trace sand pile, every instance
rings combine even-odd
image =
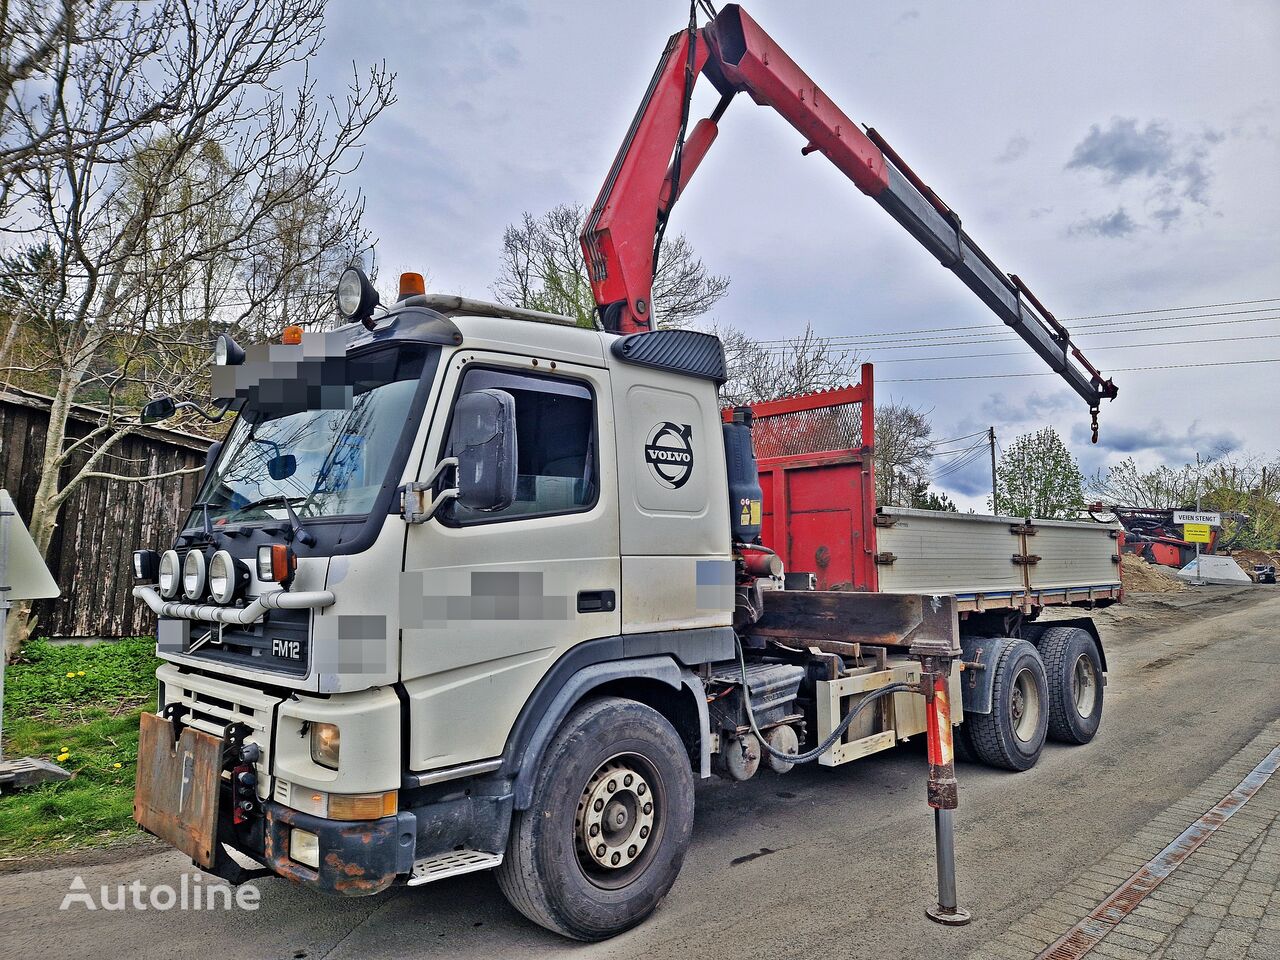
[[[1121,559],[1121,576],[1126,590],[1141,593],[1167,593],[1187,590],[1186,584],[1176,578],[1176,571],[1172,568],[1151,564],[1134,554],[1124,553]]]
[[[1230,551],[1230,556],[1248,575],[1252,576],[1255,564],[1263,564],[1275,566],[1280,570],[1280,551],[1265,551],[1246,549]]]

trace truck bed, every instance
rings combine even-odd
[[[944,512],[875,505],[873,368],[865,363],[859,385],[754,404],[753,440],[763,499],[762,541],[779,555],[789,573],[808,574],[817,591],[945,594],[957,596],[960,614],[1007,608],[1029,611],[1043,605],[1106,604],[1121,598],[1120,564],[1121,525],[1083,521],[1062,521]]]
[[[876,557],[879,590],[886,592],[932,593],[956,596],[961,611],[1113,601],[1120,597],[1118,524],[1034,519],[942,512],[890,506],[878,508],[875,519],[877,548]]]

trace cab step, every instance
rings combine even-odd
[[[469,873],[494,868],[503,862],[503,854],[466,850],[447,852],[417,861],[413,866],[407,885],[419,885]]]

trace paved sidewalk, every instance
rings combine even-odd
[[[1280,727],[1280,721],[1269,726],[1191,794],[1169,807],[1129,841],[1085,871],[997,938],[970,954],[969,960],[1028,960],[1039,957],[1056,960],[1084,957],[1112,960],[1259,960],[1280,958],[1280,770],[1264,780],[1266,770],[1275,766]],[[1225,821],[1211,811],[1233,792],[1243,800]],[[1187,854],[1197,830],[1216,824],[1218,828]]]

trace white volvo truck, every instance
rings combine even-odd
[[[691,838],[695,780],[718,773],[741,780],[820,747],[820,763],[845,763],[926,729],[911,646],[932,642],[969,667],[950,676],[952,701],[982,759],[1015,770],[1032,765],[1047,735],[1086,743],[1101,722],[1103,658],[1087,621],[1042,632],[1033,620],[1046,603],[1105,604],[1119,598],[1113,531],[1100,524],[1074,525],[1059,593],[1005,591],[976,604],[957,578],[971,563],[953,560],[944,593],[790,591],[777,556],[760,542],[761,498],[745,412],[724,423],[716,389],[726,374],[719,340],[686,330],[615,336],[562,318],[444,296],[409,294],[374,320],[242,351],[227,337],[220,340],[214,386],[237,415],[224,441],[213,447],[198,499],[172,549],[135,554],[136,594],[158,614],[159,710],[143,717],[135,816],[141,825],[189,854],[197,865],[236,881],[250,875],[228,851],[317,890],[354,896],[496,867],[503,892],[531,919],[580,940],[607,937],[647,917],[674,881]],[[909,578],[924,516],[894,519],[895,575]],[[1007,542],[977,539],[973,557],[1014,571]],[[936,533],[954,550],[953,514]],[[162,417],[173,403],[161,398],[147,412]],[[351,270],[352,298],[364,279]]]

